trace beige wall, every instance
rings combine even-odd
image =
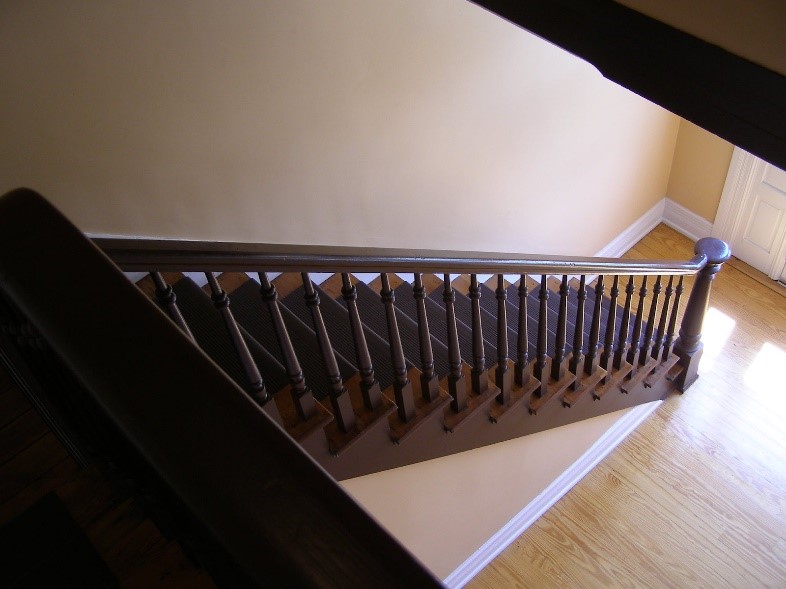
[[[608,445],[616,436],[607,434],[613,427],[616,434],[625,428],[623,419],[648,407],[653,410],[660,400],[646,406],[618,411],[564,426],[465,452],[351,479],[340,481],[341,485],[395,537],[440,578],[444,579],[469,558],[488,540],[536,499],[542,502],[556,497],[554,489],[545,490],[586,454],[596,457],[613,449]],[[575,467],[571,472],[574,477],[581,467]],[[537,510],[529,507],[530,516]]]
[[[734,147],[724,140],[685,120],[681,120],[667,191],[668,197],[711,222],[715,219]]]
[[[206,0],[30,2],[26,0],[0,2],[0,112],[0,191],[25,184],[46,194],[86,232],[203,239],[593,254],[665,195],[678,124],[677,117],[602,78],[591,66],[469,3],[452,0],[210,1]]]

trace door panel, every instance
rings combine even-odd
[[[786,172],[762,161],[756,168],[744,201],[738,224],[731,241],[732,251],[735,256],[774,278],[779,278],[783,270],[784,242],[786,238]]]

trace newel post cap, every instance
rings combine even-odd
[[[703,254],[707,256],[708,264],[722,264],[729,260],[732,254],[729,245],[724,241],[720,239],[711,237],[705,237],[696,242],[694,250],[696,254]]]

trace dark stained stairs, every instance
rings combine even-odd
[[[449,289],[434,275],[423,275],[420,288],[393,275],[384,275],[390,290],[378,278],[369,285],[339,273],[313,288],[311,304],[298,274],[282,274],[271,282],[285,294],[264,300],[261,283],[241,273],[225,273],[217,278],[229,297],[229,306],[250,355],[272,400],[260,403],[264,411],[287,430],[326,470],[339,480],[459,452],[540,431],[663,397],[675,388],[666,377],[676,361],[662,318],[674,312],[674,299],[652,306],[640,278],[632,279],[629,297],[621,280],[613,301],[609,294],[612,277],[606,277],[607,287],[596,292],[596,282],[586,286],[580,298],[580,282],[548,278],[544,283],[525,276],[526,291],[495,276],[486,284],[477,284],[468,276],[455,277]],[[197,344],[241,387],[252,393],[241,359],[210,296],[210,290],[177,273],[167,273],[177,305]],[[287,360],[272,313],[280,313],[307,390],[306,410],[291,391]],[[423,320],[418,309],[427,318],[429,351],[423,357]],[[364,341],[360,348],[350,309],[355,309]],[[156,293],[148,276],[138,284],[149,296]],[[526,328],[525,353],[519,354],[519,326]],[[500,341],[498,314],[504,309],[505,341]],[[604,342],[619,352],[616,366],[613,349],[603,360]],[[590,340],[598,343],[587,361]],[[348,426],[334,419],[341,411]],[[458,348],[451,350],[448,344],[453,336]],[[496,374],[503,358],[506,370]],[[574,357],[574,344],[582,351]],[[518,312],[524,302],[527,313]],[[423,377],[424,366],[432,373]]]

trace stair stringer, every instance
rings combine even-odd
[[[538,411],[537,415],[529,415],[526,403],[521,403],[512,409],[513,413],[498,423],[491,423],[486,412],[481,415],[474,416],[453,433],[445,432],[438,420],[429,420],[399,444],[394,444],[383,436],[375,436],[336,456],[321,452],[313,457],[338,481],[453,454],[520,437],[649,402],[663,399],[676,389],[664,377],[650,387],[639,385],[627,395],[618,390],[611,391],[600,400],[594,401],[589,394],[571,408],[565,408],[557,398],[553,399]]]

